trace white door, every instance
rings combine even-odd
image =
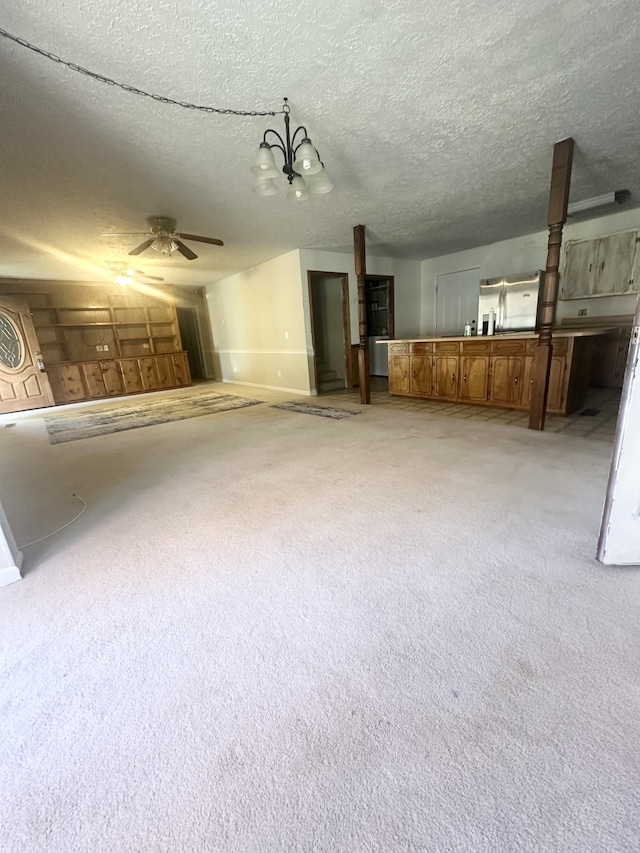
[[[480,268],[476,268],[438,276],[436,287],[436,335],[463,335],[465,324],[472,323],[477,326],[480,285]]]

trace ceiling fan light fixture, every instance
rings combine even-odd
[[[113,281],[121,287],[125,287],[129,285],[133,282],[133,278],[129,275],[124,273],[120,273],[115,275]]]

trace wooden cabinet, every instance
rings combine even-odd
[[[567,243],[565,251],[565,258],[560,297],[565,300],[598,296],[622,295],[639,290],[635,280],[637,276],[638,246],[640,232],[633,230],[594,239]]]
[[[119,360],[120,369],[125,393],[141,393],[144,389],[138,359],[132,358],[128,358]]]
[[[191,380],[187,353],[176,353],[171,356],[173,364],[173,369],[177,386],[191,385]]]
[[[532,365],[538,337],[497,337],[471,339],[419,341],[393,341],[389,343],[389,393],[438,400],[452,400],[502,408],[528,410],[531,398]],[[569,414],[582,406],[588,389],[594,343],[606,335],[593,330],[586,333],[566,333],[553,339],[553,349],[547,410],[554,413]]]
[[[518,404],[521,399],[524,374],[524,356],[495,355],[491,357],[491,380],[490,400],[497,404],[510,407]]]
[[[459,358],[452,355],[439,354],[433,356],[433,375],[432,396],[436,398],[456,400],[458,392]]]
[[[85,389],[82,379],[80,366],[75,364],[68,365],[57,365],[48,369],[49,379],[55,401],[63,403],[78,401],[84,399],[88,396]]]
[[[460,400],[466,402],[487,402],[489,391],[490,359],[488,355],[463,355],[460,360],[460,382],[459,386],[460,394]]]
[[[563,356],[553,356],[551,360],[550,376],[547,403],[547,410],[551,412],[561,412],[564,400],[564,382],[566,366],[566,358]],[[525,358],[522,402],[528,407],[531,402],[533,383],[532,367],[534,359],[532,355]]]
[[[114,361],[102,361],[100,364],[105,390],[105,396],[115,396],[124,393],[124,387],[121,373],[118,362]]]
[[[93,362],[91,363],[85,363],[81,365],[85,388],[89,397],[103,397],[107,395],[102,368],[100,362]]]
[[[410,391],[413,396],[422,396],[427,397],[431,396],[432,388],[432,357],[429,355],[411,355],[410,360]]]
[[[138,360],[139,363],[142,385],[145,391],[157,390],[160,386],[157,370],[155,358],[147,357],[149,358],[142,358]]]
[[[405,355],[389,355],[389,388],[391,393],[396,394],[410,394],[409,375],[409,354]]]
[[[158,377],[158,387],[163,389],[175,387],[176,383],[175,371],[173,365],[173,359],[169,356],[158,356],[156,359],[156,366]]]

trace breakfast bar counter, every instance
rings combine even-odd
[[[531,398],[533,356],[539,338],[535,331],[487,336],[426,337],[414,339],[394,339],[383,342],[388,345],[389,390],[392,395],[418,397],[431,400],[452,401],[501,408],[528,410]],[[609,333],[609,329],[556,330],[553,335],[553,350],[547,408],[548,412],[566,415],[573,413],[583,405],[587,393],[596,336]]]

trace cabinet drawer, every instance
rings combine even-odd
[[[554,338],[552,339],[553,351],[553,355],[564,355],[568,350],[569,339],[565,337],[561,338]],[[529,355],[533,355],[539,340],[537,337],[526,341],[526,353]]]
[[[463,341],[461,345],[462,347],[462,353],[465,355],[488,354],[490,351],[490,342],[487,340],[474,340],[470,341]]]
[[[429,354],[433,351],[433,344],[425,342],[419,342],[410,344],[410,351],[412,355],[416,355]]]
[[[495,354],[508,355],[516,355],[525,353],[527,340],[522,339],[513,339],[509,340],[495,340],[491,342],[491,352]]]
[[[460,343],[457,341],[438,341],[434,343],[434,352],[442,354],[448,354],[457,355],[460,350]]]
[[[409,349],[409,345],[406,343],[392,343],[388,345],[388,353],[408,353]]]

